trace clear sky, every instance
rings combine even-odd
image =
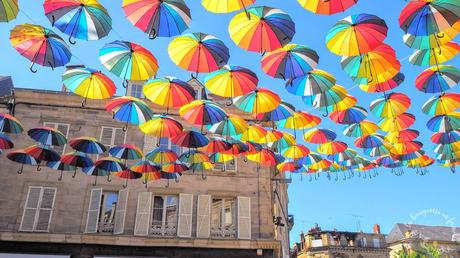
[[[311,182],[304,176],[302,182],[297,174],[289,188],[290,198],[289,213],[295,215],[295,225],[291,235],[293,241],[297,241],[299,233],[303,230],[307,230],[316,222],[325,229],[354,230],[358,228],[371,232],[373,223],[380,223],[383,232],[388,233],[396,222],[407,223],[423,223],[437,225],[460,225],[456,220],[460,220],[460,207],[458,199],[460,192],[458,174],[453,175],[447,170],[436,165],[429,168],[430,174],[423,176],[416,175],[411,169],[406,169],[406,174],[400,177],[391,174],[389,170],[379,169],[379,176],[372,179],[353,178],[349,180],[329,181],[324,178]],[[338,78],[338,83],[349,89],[350,93],[359,99],[358,105],[368,108],[371,101],[380,96],[377,94],[365,93],[355,86],[340,67],[340,58],[329,52],[324,44],[327,31],[337,21],[351,14],[364,13],[374,14],[386,20],[389,27],[388,37],[385,42],[394,48],[402,64],[402,71],[406,76],[406,80],[396,91],[407,93],[412,98],[412,105],[408,112],[415,114],[417,118],[414,128],[421,131],[420,141],[425,144],[424,148],[431,156],[433,146],[429,140],[431,133],[426,128],[425,124],[430,118],[421,112],[421,105],[431,96],[417,91],[414,85],[415,77],[424,69],[410,65],[407,59],[412,51],[402,43],[403,32],[398,25],[399,12],[407,2],[402,0],[360,0],[357,5],[342,13],[331,16],[315,15],[301,8],[296,0],[258,0],[256,4],[280,8],[289,13],[296,24],[296,34],[292,42],[306,45],[316,50],[320,56],[319,68],[334,74]],[[160,67],[159,76],[171,75],[186,80],[191,74],[175,66],[169,58],[166,50],[170,39],[164,38],[149,40],[147,35],[131,25],[125,17],[121,7],[121,0],[99,0],[108,10],[113,20],[113,29],[109,36],[98,41],[89,42],[81,41],[71,47],[73,55],[72,64],[84,64],[89,67],[99,69],[109,74],[119,87],[119,94],[122,94],[121,80],[110,74],[99,62],[98,51],[106,43],[115,40],[126,40],[139,43],[150,50],[158,58]],[[7,24],[0,24],[0,75],[12,75],[16,87],[38,88],[58,91],[61,87],[61,76],[63,68],[52,69],[40,67],[37,74],[29,73],[29,61],[18,54],[9,43],[9,31],[15,25],[23,23],[33,23],[51,27],[50,23],[43,13],[42,1],[32,0],[20,0],[21,11],[17,19]],[[246,67],[256,72],[260,79],[260,86],[274,90],[284,99],[292,103],[300,110],[306,110],[319,115],[316,111],[309,108],[298,98],[285,91],[281,80],[271,78],[264,74],[260,68],[260,54],[247,52],[237,47],[229,37],[227,27],[234,14],[212,14],[205,11],[198,0],[187,0],[192,16],[190,32],[204,32],[214,35],[223,40],[230,49],[231,57],[229,63]],[[321,126],[331,128],[339,133],[340,139],[352,145],[352,139],[341,135],[342,128],[325,119]],[[449,64],[459,64],[460,58],[458,57]],[[378,118],[370,114],[369,119],[377,122]],[[67,40],[67,36],[54,29],[59,34]]]

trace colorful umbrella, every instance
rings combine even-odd
[[[188,29],[191,19],[190,10],[184,0],[123,0],[122,7],[129,21],[135,26],[148,34],[150,39],[153,39],[157,37],[170,37],[178,35]]]
[[[96,139],[97,138],[82,136],[84,137],[79,137],[71,139],[68,143],[70,147],[71,147],[77,151],[89,154],[101,154],[105,152],[107,150],[105,146]]]
[[[33,68],[34,64],[50,67],[53,69],[65,65],[70,61],[71,55],[69,47],[64,40],[52,31],[39,25],[27,24],[21,24],[23,25],[18,25],[13,28],[10,33],[10,41],[13,47],[22,55],[31,61],[30,70],[31,72],[35,73],[38,71]]]
[[[143,155],[142,151],[137,146],[130,144],[121,144],[123,145],[118,145],[113,147],[108,150],[109,154],[114,157],[119,159],[130,160],[140,159],[144,156]]]
[[[264,138],[259,139],[258,143],[273,143],[279,140],[283,137],[283,133],[280,131],[272,129],[273,130],[267,130],[267,133]]]
[[[458,22],[452,27],[446,28],[443,32],[424,36],[425,35],[414,35],[407,33],[403,36],[403,40],[406,45],[411,48],[416,49],[428,49],[433,48],[437,46],[442,45],[450,41],[456,37],[459,32],[456,28],[459,28],[460,22]]]
[[[272,8],[264,6],[249,8],[246,13],[242,12],[234,16],[230,22],[228,29],[232,40],[240,47],[246,50],[263,54],[266,52],[270,52],[282,47],[291,41],[295,33],[295,25],[289,15],[280,9]]]
[[[408,141],[412,141],[416,139],[420,134],[419,131],[412,129],[404,129],[404,130],[389,132],[385,137],[385,141],[391,144],[403,142]]]
[[[134,97],[128,96],[124,96],[115,98],[106,103],[105,108],[107,112],[113,112],[113,118],[122,122],[126,122],[126,126],[122,128],[126,131],[128,124],[140,125],[144,123],[153,118],[154,113],[153,112],[146,102]]]
[[[291,116],[295,112],[295,108],[291,104],[282,101],[274,110],[268,112],[262,113],[260,113],[256,115],[256,119],[259,121],[268,122],[272,122],[279,121],[285,119],[286,119]]]
[[[239,135],[243,133],[247,130],[248,125],[246,121],[240,117],[235,115],[229,114],[220,122],[216,123],[209,127],[209,131],[215,134],[218,134],[227,137],[231,137]]]
[[[286,90],[291,93],[298,96],[312,96],[318,94],[323,93],[331,89],[336,83],[336,79],[333,75],[326,72],[322,70],[313,70],[306,73],[306,75],[291,79],[286,83]]]
[[[345,151],[348,147],[349,146],[345,143],[340,141],[332,141],[330,142],[324,143],[320,145],[319,146],[317,150],[319,153],[326,154],[334,154]]]
[[[441,144],[437,144],[434,149],[434,152],[438,154],[449,153],[455,153],[460,152],[460,142],[452,142],[454,143]]]
[[[301,165],[300,165],[296,162],[289,161],[285,161],[281,163],[280,163],[276,166],[277,170],[281,172],[293,172],[298,170],[301,169]]]
[[[120,178],[125,179],[125,183],[123,184],[123,188],[126,188],[128,185],[128,180],[132,180],[141,178],[143,174],[135,172],[129,169],[125,169],[125,170],[117,172],[114,173],[115,176]]]
[[[157,148],[146,154],[145,158],[157,164],[160,164],[160,166],[165,163],[170,163],[176,161],[178,158],[177,154],[174,151],[166,149],[159,147],[161,148]]]
[[[280,78],[284,80],[298,78],[296,77],[305,76],[317,66],[319,61],[319,55],[313,50],[305,46],[296,44],[288,44],[283,47],[275,50],[264,55],[261,61],[262,70],[271,77]]]
[[[338,164],[340,164],[348,160],[353,159],[357,156],[357,152],[352,149],[349,148],[341,152],[334,154],[332,154],[327,156],[330,160]]]
[[[246,156],[247,159],[257,163],[258,164],[257,169],[259,169],[259,165],[270,166],[276,166],[277,162],[277,159],[275,153],[269,149],[263,148],[263,149],[259,151],[254,153],[248,154]]]
[[[456,93],[443,93],[443,94],[436,96],[432,97],[426,101],[422,107],[422,110],[425,114],[434,116],[435,115],[441,115],[449,113],[454,111],[460,108],[460,94]]]
[[[211,12],[216,13],[228,13],[239,10],[244,9],[246,10],[246,7],[254,3],[256,1],[254,0],[202,0],[201,3],[205,9]]]
[[[52,169],[60,171],[60,174],[58,178],[58,181],[61,181],[63,177],[63,172],[66,171],[71,171],[75,173],[76,171],[76,167],[66,164],[62,163],[59,159],[59,161],[50,161],[46,163],[46,166]]]
[[[460,81],[460,70],[453,66],[443,65],[434,66],[427,69],[417,76],[415,83],[417,89],[423,92],[428,93],[437,93],[445,91],[450,89],[457,85]]]
[[[359,1],[357,0],[298,0],[298,1],[301,5],[301,6],[307,10],[317,14],[330,15],[341,12],[343,12],[354,5]]]
[[[388,28],[384,20],[374,15],[366,14],[358,14],[346,17],[335,24],[328,32],[326,38],[326,45],[331,52],[337,55],[344,56],[355,56],[364,54],[370,52],[378,46],[382,44],[387,35]]]
[[[170,138],[175,136],[181,133],[183,129],[181,123],[171,117],[164,115],[153,115],[152,119],[140,125],[140,128],[143,133],[154,136],[159,138]],[[159,148],[159,140],[157,145]]]
[[[54,128],[52,128],[44,126],[39,126],[41,127],[36,127],[29,130],[28,130],[27,134],[34,140],[44,145],[62,146],[66,144],[67,140],[63,133]]]
[[[71,152],[73,153],[68,153],[62,156],[60,160],[61,163],[70,166],[74,168],[74,174],[72,175],[73,179],[76,175],[76,171],[78,167],[81,168],[86,168],[90,167],[94,165],[93,161],[85,154],[81,152]],[[62,179],[62,169],[60,178]]]
[[[246,95],[234,98],[234,105],[243,111],[248,113],[257,114],[262,113],[269,112],[273,110],[281,103],[281,99],[277,94],[270,90],[261,88],[262,89],[256,89],[252,92]]]
[[[340,124],[347,124],[358,123],[362,121],[366,118],[368,114],[366,109],[360,106],[354,106],[347,109],[338,111],[334,111],[329,114],[329,118],[334,122]]]
[[[0,113],[0,132],[6,133],[17,134],[21,133],[24,130],[22,125],[19,121],[19,120],[12,116],[8,114],[6,114]]]
[[[176,136],[172,138],[171,137],[171,141],[179,146],[185,147],[188,148],[199,148],[205,146],[209,144],[209,139],[201,133],[200,132],[183,130],[183,132]]]
[[[6,134],[2,133],[0,133],[0,150],[9,149],[13,148],[14,146],[14,144],[12,140]]]
[[[119,172],[127,169],[119,159],[112,157],[104,157],[96,161],[92,167],[84,168],[83,171],[88,175],[95,176],[95,181],[93,185],[97,185],[97,177],[100,176],[107,176],[107,181],[110,182],[110,174],[113,173]]]
[[[409,141],[405,142],[393,144],[391,149],[390,150],[391,153],[397,155],[401,155],[414,152],[420,150],[423,146],[424,145],[420,142],[416,141]]]
[[[460,113],[458,112],[453,112],[448,114],[435,116],[428,121],[427,124],[428,129],[434,132],[439,132],[443,133],[448,132],[454,130],[460,129]]]
[[[298,144],[288,147],[285,151],[284,149],[283,155],[284,157],[294,159],[299,159],[304,157],[310,154],[310,150],[305,146],[303,145]]]
[[[16,0],[1,0],[0,3],[0,22],[8,22],[16,18],[17,15],[19,11],[18,1]]]
[[[436,144],[447,144],[455,142],[460,141],[460,130],[452,130],[452,131],[441,133],[436,133],[431,136],[431,141]]]
[[[245,141],[257,142],[261,142],[265,143],[266,141],[265,137],[267,136],[267,130],[265,129],[261,126],[256,124],[253,124],[248,126],[246,131],[244,132],[240,138],[240,140]]]
[[[232,144],[224,139],[220,137],[214,137],[210,138],[209,144],[201,148],[201,150],[202,150],[209,153],[220,153],[225,152],[231,149],[232,148]]]
[[[370,108],[371,112],[380,117],[384,118],[391,117],[395,117],[403,113],[408,109],[411,104],[411,99],[406,95],[402,93],[391,93],[383,97],[377,99],[370,103]]]
[[[76,43],[71,39],[74,38],[85,40],[97,40],[108,35],[112,27],[112,20],[107,11],[97,0],[90,1],[86,0],[45,0],[44,5],[45,14],[54,26],[58,28],[62,32],[69,35],[69,43],[74,44]]]
[[[204,125],[210,125],[218,123],[224,120],[227,115],[225,111],[219,106],[215,103],[207,100],[195,100],[190,103],[185,105],[180,108],[179,113],[182,118],[191,123],[195,125],[201,125],[201,131],[203,132]]]
[[[230,138],[229,141],[230,145],[231,143],[231,148],[223,153],[222,154],[234,156],[236,156],[240,154],[245,153],[249,151],[249,146],[248,144],[236,139]]]
[[[370,134],[372,135],[368,135],[357,138],[354,142],[354,145],[359,148],[365,148],[370,149],[368,148],[373,148],[381,146],[385,144],[385,140],[383,136],[379,134]]]
[[[250,70],[246,68],[238,66],[230,65],[225,65],[220,69],[216,71],[209,73],[205,78],[204,84],[207,89],[214,94],[222,97],[231,98],[244,95],[256,89],[259,80],[256,74]]]
[[[296,144],[296,140],[293,135],[290,134],[285,132],[282,132],[282,136],[278,141],[270,143],[268,143],[268,146],[272,148],[276,151],[281,152],[287,148],[295,144]]]
[[[152,79],[146,82],[143,87],[143,92],[146,97],[151,101],[156,104],[167,108],[166,114],[168,113],[170,108],[178,108],[184,105],[189,103],[194,100],[196,94],[193,88],[187,83],[181,80],[171,77],[166,77],[163,79]]]
[[[337,135],[334,131],[327,129],[314,128],[304,133],[304,140],[309,143],[316,144],[321,144],[326,143],[332,141],[336,139]]]
[[[179,156],[179,161],[186,164],[197,164],[201,163],[210,162],[209,156],[205,153],[197,150],[189,150],[181,154],[181,156]]]
[[[282,120],[278,122],[278,126],[288,129],[293,129],[295,133],[297,131],[295,130],[303,129],[307,129],[313,127],[317,125],[321,122],[321,118],[318,117],[314,115],[304,112],[294,112],[291,117],[288,118],[284,120]]]
[[[377,80],[369,81],[369,79],[367,78],[355,78],[354,81],[357,85],[358,84],[361,89],[362,90],[366,92],[383,92],[388,91],[395,88],[399,86],[403,83],[405,79],[405,75],[401,73],[397,73],[394,77],[385,81],[381,82]]]
[[[177,37],[171,41],[168,47],[168,53],[172,61],[178,66],[188,71],[194,72],[197,74],[192,74],[193,79],[197,77],[199,73],[208,73],[217,70],[226,64],[230,56],[229,53],[229,49],[225,46],[224,42],[214,36],[202,33],[190,33]]]
[[[41,163],[41,161],[57,161],[61,159],[60,155],[49,146],[43,145],[34,145],[27,147],[24,151],[29,155],[35,158],[35,159],[38,163]],[[40,164],[39,164],[36,171],[40,171]]]
[[[423,66],[427,66],[438,65],[445,62],[449,61],[460,53],[460,45],[455,42],[449,42],[445,44],[438,47],[433,48],[429,49],[415,50],[409,58],[409,62],[414,65]]]
[[[362,122],[356,123],[351,124],[344,128],[343,133],[345,135],[351,137],[361,137],[365,135],[373,134],[374,133],[379,129],[378,125],[372,122],[367,120],[363,120]]]
[[[416,119],[414,115],[409,113],[403,113],[395,117],[391,117],[382,119],[378,124],[382,131],[391,132],[400,131],[409,127],[413,125]]]
[[[14,150],[16,151],[12,151],[7,154],[7,158],[10,160],[21,164],[21,168],[17,171],[18,174],[22,174],[23,172],[23,166],[26,165],[37,165],[38,163],[36,159],[25,151],[26,150]]]
[[[62,77],[62,82],[65,87],[76,94],[85,98],[81,105],[85,104],[87,99],[105,99],[110,98],[114,95],[116,91],[116,87],[112,80],[105,75],[101,72],[90,68],[78,67],[66,70]]]
[[[134,172],[141,173],[142,177],[141,177],[146,188],[147,188],[147,182],[150,181],[157,180],[161,179],[160,167],[158,166],[154,163],[148,160],[144,159],[142,159],[129,168],[131,169],[130,170]]]

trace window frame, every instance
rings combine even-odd
[[[54,213],[54,207],[56,199],[57,191],[57,187],[39,186],[29,185],[27,189],[27,196],[24,203],[23,210],[21,218],[21,220],[18,231],[23,232],[45,232],[45,233],[49,232],[50,227],[52,218]],[[27,204],[29,200],[31,187],[32,188],[40,188],[40,193],[37,204],[37,208],[35,208],[35,213],[33,225],[33,229],[31,230],[26,230],[22,229],[22,227],[24,220],[25,213],[27,208]],[[40,212],[43,208],[40,207],[42,203],[43,198],[43,194],[45,189],[54,189],[53,201],[52,202],[51,208],[47,208],[43,210],[49,210],[50,212],[48,223],[48,227],[47,230],[37,230],[36,227],[37,225]]]
[[[151,207],[150,208],[151,211],[149,227],[149,235],[155,237],[159,236],[164,237],[176,237],[177,235],[178,230],[179,210],[179,195],[169,194],[156,194],[152,193]],[[167,222],[166,218],[167,210],[167,197],[171,197],[175,198],[176,205],[175,212],[175,218],[174,223],[175,229],[174,234],[170,235],[167,234]],[[156,221],[154,218],[155,212],[155,197],[161,197],[163,200],[163,206],[161,210],[162,210],[161,231],[159,235],[155,231],[154,233],[152,228],[153,228]]]
[[[127,137],[127,133],[125,130],[124,132],[122,127],[105,126],[101,126],[100,134],[99,138],[99,142],[103,144],[106,148],[107,150],[108,151],[102,154],[98,154],[96,156],[96,160],[98,160],[101,156],[102,155],[102,157],[109,156],[108,152],[110,148],[111,148],[117,145],[114,144],[116,135],[116,130],[119,129],[123,131],[124,135],[123,142],[124,145],[126,142]],[[106,144],[102,141],[103,131],[104,133],[104,128],[107,128],[112,129],[111,143],[110,145]]]
[[[230,172],[237,173],[238,171],[238,157],[235,157],[232,161],[222,162],[215,162],[214,164],[215,166],[211,169],[214,171],[222,171],[222,169],[221,167],[217,168],[218,163],[219,165],[222,164],[222,167],[225,168],[225,172]],[[234,169],[228,169],[227,167],[228,165],[226,164],[231,162],[234,161]]]
[[[99,206],[98,226],[97,231],[96,233],[100,234],[107,233],[113,234],[114,226],[115,228],[116,213],[119,200],[119,193],[118,191],[104,190],[102,187],[101,200]],[[115,209],[113,211],[113,219],[111,223],[112,231],[108,232],[102,231],[102,227],[101,226],[103,217],[106,211],[106,203],[108,199],[108,194],[115,194],[117,198],[116,201]]]
[[[54,122],[44,121],[43,124],[43,126],[46,126],[58,130],[59,125],[66,126],[67,126],[67,132],[62,132],[66,138],[66,140],[69,136],[71,124],[69,123]],[[62,147],[62,152],[60,153],[58,152],[60,155],[65,154],[66,150],[67,144],[62,145],[64,146],[52,146],[54,150],[55,147]],[[49,126],[52,124],[54,126]]]
[[[210,215],[210,222],[211,238],[226,239],[238,239],[238,207],[237,198],[233,197],[223,196],[211,196],[211,200],[210,206],[211,204]],[[213,233],[213,229],[215,225],[213,225],[213,207],[214,200],[220,200],[221,202],[220,212],[219,225],[219,229],[221,230],[221,234],[226,230],[225,215],[225,204],[226,200],[232,200],[233,204],[231,207],[232,207],[232,223],[234,231],[233,233],[235,237],[229,236],[220,236],[216,237]]]
[[[128,96],[129,96],[141,99],[145,99],[145,96],[143,90],[144,85],[142,84],[134,83],[130,83],[128,86]],[[139,86],[140,88],[140,92],[139,90],[140,96],[134,96],[133,93],[133,88],[137,87]],[[138,92],[137,90],[136,92]]]

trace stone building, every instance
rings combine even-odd
[[[62,181],[58,181],[59,172],[43,167],[40,172],[34,167],[25,165],[23,174],[17,174],[20,164],[9,161],[5,154],[0,156],[0,172],[2,176],[0,183],[0,253],[49,254],[65,255],[75,258],[104,256],[125,257],[220,257],[289,257],[289,230],[293,223],[287,209],[287,187],[280,175],[276,175],[268,168],[261,167],[258,172],[255,164],[239,158],[234,163],[218,164],[216,171],[207,171],[207,180],[186,171],[177,183],[173,182],[167,188],[165,180],[149,182],[147,188],[138,180],[129,183],[128,188],[123,188],[124,179],[112,178],[111,183],[102,178],[93,186],[94,178],[79,171],[74,179],[70,173],[65,173]],[[142,134],[136,126],[129,126],[127,133],[122,130],[123,124],[115,120],[104,109],[105,101],[88,101],[85,107],[81,107],[82,98],[62,91],[48,91],[29,89],[14,89],[14,96],[4,97],[0,112],[12,112],[23,124],[26,130],[35,126],[45,125],[57,128],[69,138],[81,136],[93,136],[109,147],[126,142],[141,147],[145,153],[156,147],[156,139]],[[12,135],[16,149],[35,144],[26,134]],[[129,87],[130,94],[141,97],[142,92],[134,82]],[[180,148],[167,141],[160,143],[181,152]],[[228,112],[246,116],[237,109],[226,107]],[[62,153],[71,151],[68,146],[56,150]],[[154,111],[160,113],[165,111],[152,104]],[[191,85],[199,89],[199,81],[191,81]]]
[[[300,235],[300,242],[295,244],[292,257],[301,258],[387,258],[389,251],[386,244],[385,235],[381,234],[377,224],[374,228],[374,233],[355,232],[351,232],[332,230],[322,230],[320,227],[316,226],[309,230],[308,233]]]

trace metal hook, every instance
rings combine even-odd
[[[202,177],[201,175],[202,179],[202,180],[206,180],[207,178],[207,177],[204,172],[203,170],[202,172]]]
[[[23,165],[21,165],[21,167],[17,172],[18,174],[22,174],[23,172]]]
[[[157,33],[155,29],[155,28],[152,27],[151,31],[150,31],[148,36],[150,40],[152,40],[156,38],[157,37]]]
[[[231,106],[233,103],[233,99],[231,98],[229,98],[225,103],[226,106]]]
[[[75,45],[76,43],[76,41],[72,41],[72,36],[69,36],[68,41],[71,45]]]
[[[108,174],[107,177],[107,182],[111,182],[113,180],[110,178],[110,174]]]
[[[86,106],[87,100],[87,98],[85,97],[81,104],[81,106],[82,108]]]
[[[39,163],[36,170],[38,171],[41,171],[41,168]]]
[[[76,176],[77,169],[75,169],[73,174],[72,177],[73,178],[77,177]]]
[[[62,181],[63,175],[63,170],[60,171],[60,176],[58,177],[58,181]]]
[[[35,64],[35,62],[32,62],[31,66],[30,67],[30,71],[33,73],[37,73],[38,70],[33,68]]]
[[[194,72],[196,73],[191,73],[192,80],[193,79],[197,79],[198,76],[198,72]]]

